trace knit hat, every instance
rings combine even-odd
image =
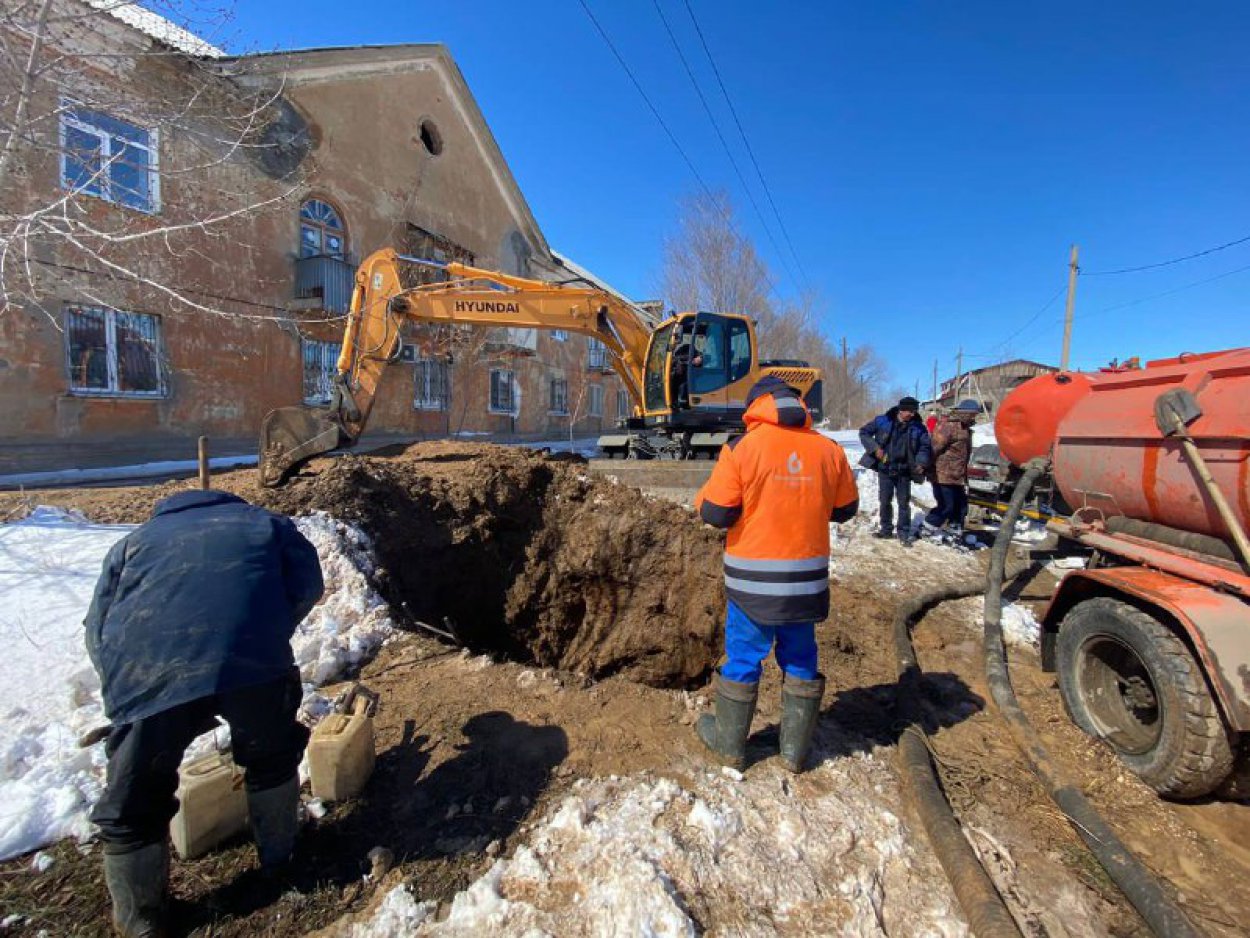
[[[899,410],[905,410],[913,412],[917,412],[919,408],[919,401],[915,398],[911,396],[904,396],[897,405]]]
[[[778,393],[796,398],[800,397],[799,392],[774,375],[765,375],[754,384],[748,393],[745,406],[749,407],[757,399],[765,395]]]

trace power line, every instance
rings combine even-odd
[[[767,198],[777,219],[780,229],[804,279],[810,288],[810,282],[801,260],[794,248],[793,242],[757,160],[736,110],[729,95],[718,68],[706,40],[688,0],[682,0],[695,29],[734,120]]]
[[[1082,272],[1082,276],[1106,276],[1132,273],[1166,267],[1219,252],[1224,250],[1250,241],[1250,235],[1248,235],[1221,245],[1167,261],[1134,267],[1103,271]]]
[[[719,206],[726,223],[738,234],[732,220],[732,216],[716,197],[647,94],[631,69],[587,4],[585,0],[579,0],[580,5],[603,40],[628,76],[631,82],[688,167],[710,202]],[[776,294],[776,290],[771,278],[767,278],[769,292]]]
[[[1011,342],[1029,328],[1045,311],[1051,307],[1054,303],[1067,290],[1067,284],[1060,287],[1022,326],[1001,342],[994,346],[995,349],[1003,349]]]
[[[708,103],[660,5],[659,0],[653,0],[654,6],[691,83],[740,183],[759,219],[771,246],[792,281],[798,282],[788,261],[778,245],[764,216],[740,169]]]
[[[1098,315],[1138,305],[1178,293],[1232,276],[1250,270],[1250,265],[1246,265],[1227,272],[1165,291],[1107,307],[1096,311],[1088,315]]]

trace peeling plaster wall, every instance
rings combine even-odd
[[[410,222],[472,250],[478,264],[528,276],[547,248],[520,230],[526,226],[483,141],[444,71],[411,63],[362,75],[334,60],[307,77],[294,70],[285,80],[281,119],[265,139],[282,139],[284,161],[258,161],[233,152],[208,169],[162,179],[161,214],[152,218],[88,196],[78,201],[101,224],[120,219],[133,228],[187,222],[271,199],[275,203],[207,233],[179,235],[173,252],[141,241],[115,255],[156,283],[174,286],[190,298],[233,315],[218,316],[173,302],[156,288],[47,267],[44,276],[45,309],[10,310],[0,322],[0,473],[191,457],[198,435],[209,435],[217,453],[250,450],[265,412],[302,400],[301,336],[338,342],[342,326],[318,312],[285,312],[293,295],[294,263],[299,243],[298,204],[306,196],[325,198],[341,210],[348,229],[349,250],[358,258],[382,246],[400,244]],[[540,333],[537,356],[511,361],[521,385],[521,411],[516,419],[487,413],[490,363],[459,360],[451,369],[450,407],[444,412],[415,410],[413,365],[392,365],[373,413],[369,432],[417,437],[462,431],[544,436],[567,435],[569,417],[548,414],[550,378],[565,373],[573,398],[580,380],[605,384],[603,419],[581,419],[575,433],[588,436],[615,425],[617,380],[611,375],[584,376],[585,338],[557,342]],[[73,301],[160,315],[166,395],[158,399],[74,395],[70,393],[61,307]],[[191,74],[177,57],[110,58],[114,72],[94,71],[83,78],[122,95],[166,93],[188,83]],[[46,203],[60,194],[59,163],[53,154],[28,154],[24,185],[0,196],[4,205]],[[163,171],[205,162],[202,151],[171,132],[159,142]],[[82,38],[137,52],[149,41],[118,23]],[[443,145],[440,155],[431,155],[420,139],[421,120],[433,121]],[[304,130],[312,148],[300,167],[300,178],[275,179],[297,162]],[[47,248],[45,260],[75,267],[72,251]],[[44,107],[56,99],[48,90]]]

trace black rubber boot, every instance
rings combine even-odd
[[[698,735],[705,745],[717,755],[722,763],[741,771],[745,763],[746,742],[755,710],[758,692],[758,683],[742,683],[727,680],[718,675],[715,717],[709,713],[701,716],[696,725]]]
[[[292,776],[288,781],[272,788],[247,792],[248,810],[262,870],[277,870],[289,862],[293,853],[298,828],[299,776]]]
[[[145,846],[125,853],[104,853],[105,881],[112,901],[114,932],[123,938],[159,938],[165,934],[164,921],[169,858],[168,847],[164,842]]]
[[[802,772],[819,714],[820,706],[825,686],[825,676],[819,675],[813,680],[801,680],[786,674],[783,685],[783,708],[780,735],[780,750],[783,763],[792,773]]]

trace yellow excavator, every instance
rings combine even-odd
[[[308,459],[331,450],[353,445],[363,433],[385,369],[401,357],[403,322],[572,331],[596,338],[607,348],[609,361],[633,400],[633,412],[617,433],[601,437],[598,444],[606,457],[689,458],[715,454],[724,443],[742,431],[747,391],[764,374],[775,375],[800,391],[816,419],[821,418],[821,372],[801,361],[760,362],[754,321],[741,314],[690,312],[672,315],[655,325],[641,309],[587,281],[551,282],[522,278],[452,262],[432,265],[445,269],[446,280],[405,288],[402,276],[403,264],[433,264],[383,248],[369,256],[357,271],[329,408],[285,407],[270,412],[261,424],[259,471],[263,485],[279,486]]]

